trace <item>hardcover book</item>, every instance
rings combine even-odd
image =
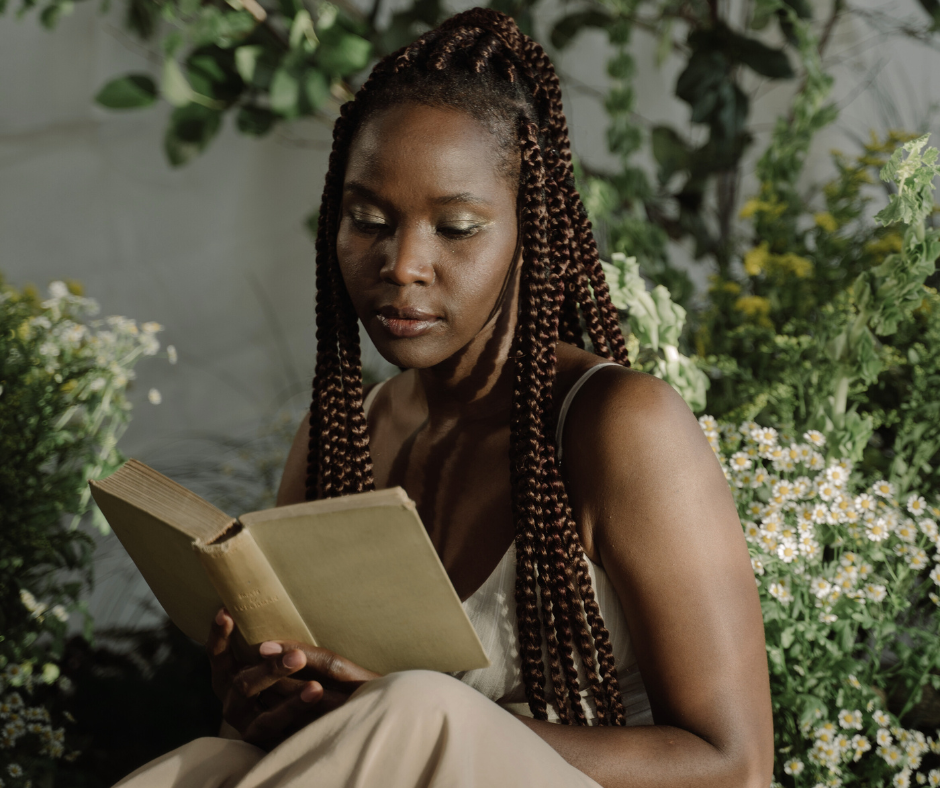
[[[95,501],[172,621],[192,639],[205,643],[215,615],[224,604],[234,619],[240,636],[251,646],[267,640],[297,640],[328,649],[380,674],[409,669],[427,669],[448,672],[488,667],[489,661],[411,501],[400,487],[293,505],[231,517],[187,489],[134,459],[105,480],[89,482]]]

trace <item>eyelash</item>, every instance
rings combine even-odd
[[[439,234],[450,240],[460,240],[472,237],[480,229],[480,225],[471,225],[464,227],[440,227],[436,230]],[[388,224],[381,222],[369,221],[355,216],[349,215],[353,225],[358,232],[368,235],[376,235],[388,229]]]

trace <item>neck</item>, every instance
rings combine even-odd
[[[479,420],[495,420],[509,422],[514,374],[514,364],[511,357],[517,310],[517,283],[510,280],[509,291],[503,301],[503,307],[495,311],[491,319],[470,345],[444,362],[429,368],[417,370],[414,379],[416,399],[423,401],[427,409],[428,422],[432,427],[449,425],[456,421]]]
[[[514,373],[514,365],[510,356],[513,332],[504,333],[498,329],[499,319],[490,327],[489,336],[477,338],[483,340],[480,348],[469,348],[459,356],[430,368],[415,371],[415,394],[427,407],[428,421],[431,426],[444,425],[460,420],[490,420],[509,421]]]

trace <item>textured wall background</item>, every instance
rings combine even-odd
[[[115,15],[101,16],[92,3],[83,3],[52,32],[41,29],[35,17],[17,21],[9,11],[0,21],[0,271],[16,286],[32,282],[44,288],[54,278],[78,279],[101,304],[103,313],[161,322],[166,328],[159,338],[180,352],[176,367],[159,357],[140,365],[135,416],[123,443],[124,452],[167,470],[224,462],[228,450],[218,439],[244,440],[279,409],[301,411],[314,360],[313,289],[313,243],[302,222],[319,200],[331,130],[315,122],[298,123],[261,142],[240,136],[228,124],[206,154],[179,171],[169,168],[160,145],[168,107],[125,113],[108,112],[92,104],[92,97],[106,80],[127,70],[157,72],[150,53],[122,32]],[[825,172],[830,146],[855,151],[853,140],[890,128],[927,129],[930,105],[940,101],[940,59],[936,51],[901,40],[887,41],[862,24],[850,21],[838,27],[828,53],[844,110],[838,125],[822,135],[808,171],[815,178]],[[598,167],[609,161],[604,140],[606,122],[595,94],[605,89],[605,36],[588,31],[556,62],[569,85],[567,109],[577,154]],[[101,624],[142,624],[150,620],[151,598],[113,537],[102,539],[92,608]],[[686,127],[687,108],[671,97],[680,62],[654,67],[653,41],[637,35],[638,111],[646,120]],[[791,87],[764,94],[757,87],[758,140],[750,155],[756,158]],[[923,18],[915,0],[867,1],[863,5],[894,19]],[[145,400],[151,386],[161,390],[163,403],[155,407]],[[381,361],[371,357],[370,367],[384,377]],[[703,284],[708,272],[695,270],[696,281]]]

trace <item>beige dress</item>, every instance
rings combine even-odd
[[[406,671],[370,681],[353,694],[347,703],[302,729],[269,753],[244,742],[218,738],[200,738],[144,766],[117,784],[121,788],[513,788],[532,785],[542,788],[600,788],[596,782],[572,766],[510,712],[530,717],[521,672],[514,600],[515,552],[512,545],[488,579],[463,605],[492,662],[489,668],[448,675],[424,671]],[[653,725],[648,699],[637,668],[619,599],[602,568],[588,561],[597,600],[610,635],[629,725]],[[571,401],[585,380],[604,364],[592,368],[575,384],[561,408],[557,443]],[[582,679],[582,694],[590,723],[597,719],[580,660],[576,658]],[[549,696],[549,719],[556,722],[559,716]],[[377,386],[365,403],[371,405]]]

